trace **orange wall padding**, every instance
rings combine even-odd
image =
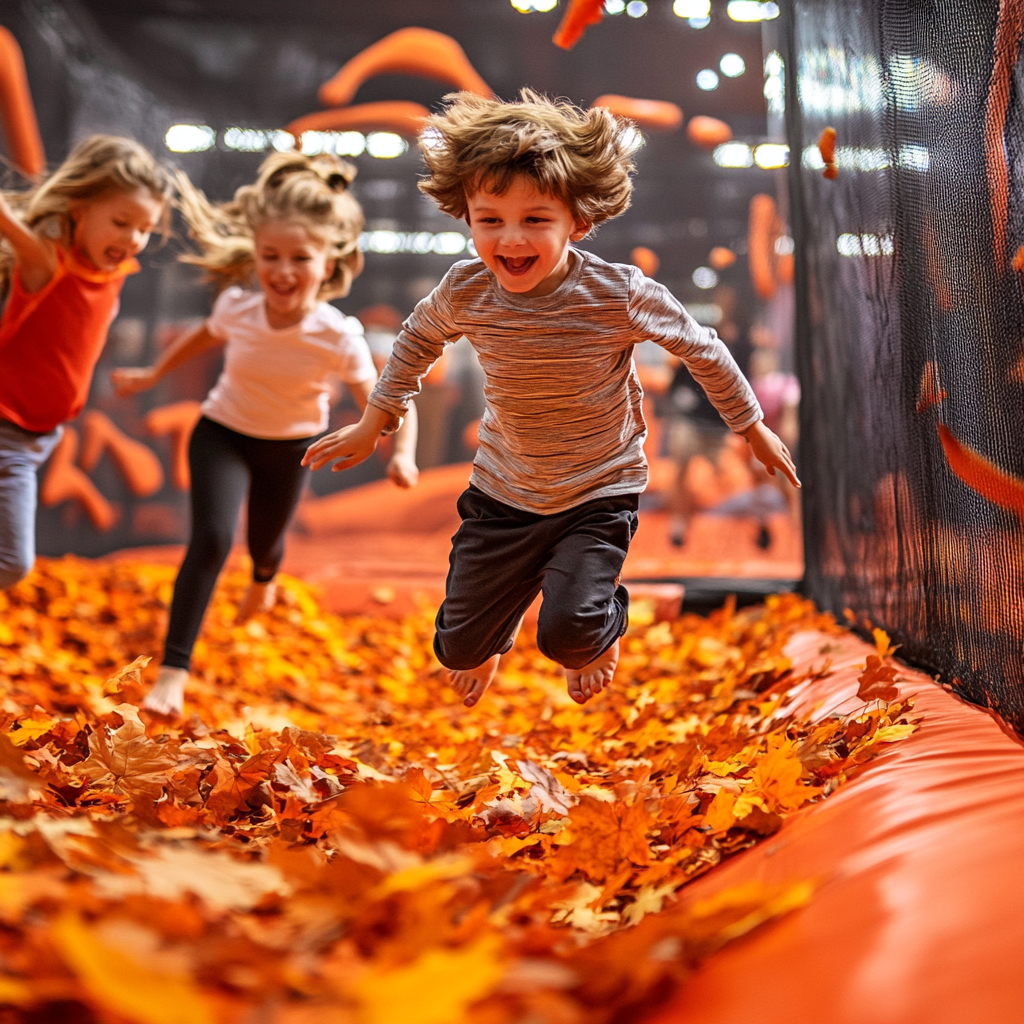
[[[833,796],[788,818],[777,835],[716,868],[683,890],[682,900],[698,901],[749,881],[764,885],[813,879],[818,885],[808,906],[715,955],[648,1024],[1014,1024],[1024,1018],[1024,887],[1021,883],[1024,848],[1024,745],[1004,734],[987,713],[961,702],[920,673],[906,668],[897,684],[902,697],[914,695],[919,730],[887,751]],[[819,715],[856,710],[857,676],[874,649],[854,638],[804,633],[789,643],[796,671],[832,662],[832,674],[808,683],[799,701],[820,706]]]
[[[683,111],[677,104],[666,101],[634,98],[615,94],[604,94],[595,99],[590,106],[607,108],[615,115],[633,120],[642,126],[656,130],[671,131],[680,127],[683,119]]]
[[[41,174],[45,167],[45,156],[29,88],[21,49],[14,37],[8,30],[0,26],[0,108],[6,140],[13,161],[18,170],[30,177]]]
[[[687,135],[692,143],[702,148],[712,149],[731,140],[732,136],[732,131],[730,126],[722,120],[702,115],[698,115],[690,119],[687,126]]]

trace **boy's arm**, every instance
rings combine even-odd
[[[782,472],[797,489],[802,486],[797,474],[791,454],[786,446],[776,434],[767,427],[761,418],[741,434],[750,445],[752,453],[766,468],[769,474],[774,476],[777,470]]]
[[[155,365],[144,367],[127,367],[116,369],[111,373],[111,380],[116,394],[121,398],[152,388],[165,375],[195,356],[208,349],[224,344],[225,339],[213,335],[205,324],[196,330],[187,333],[178,338],[163,352]]]
[[[713,329],[700,326],[667,289],[636,271],[630,279],[629,315],[636,341],[652,340],[682,360],[730,429],[741,435],[764,417],[759,403],[731,353]]]
[[[56,267],[56,256],[53,246],[38,235],[21,221],[11,210],[4,198],[0,194],[0,231],[7,239],[15,253],[17,266],[22,286],[27,293],[36,293],[47,285],[52,278]]]

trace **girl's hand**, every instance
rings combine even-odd
[[[403,454],[397,453],[388,461],[387,474],[390,480],[397,486],[403,489],[409,489],[417,484],[419,476],[419,470],[414,460]]]
[[[379,436],[379,430],[370,430],[362,419],[359,423],[344,427],[323,437],[308,448],[302,460],[302,465],[307,465],[316,470],[335,460],[339,460],[332,468],[333,473],[351,468],[368,458],[375,450]]]
[[[797,489],[802,486],[796,474],[795,467],[789,450],[774,432],[765,426],[764,421],[758,421],[741,434],[749,444],[753,454],[766,468],[768,473],[774,476],[777,469],[781,471]]]
[[[155,367],[128,367],[112,370],[111,379],[116,395],[123,398],[152,388],[160,380]]]

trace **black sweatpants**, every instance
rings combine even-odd
[[[250,437],[203,417],[194,429],[189,446],[192,526],[188,548],[174,587],[163,665],[188,669],[194,645],[218,576],[232,546],[242,504],[248,490],[247,531],[255,581],[268,582],[276,574],[284,553],[284,535],[301,496],[309,471],[300,461],[313,438],[270,440]]]
[[[581,669],[607,650],[624,631],[627,621],[629,594],[619,583],[619,574],[638,521],[638,494],[593,500],[557,514],[543,515],[524,511],[498,501],[471,485],[460,497],[457,506],[463,521],[453,540],[445,600],[437,614],[434,650],[442,664],[451,669],[470,669],[511,648],[518,621],[540,591],[544,595],[538,623],[538,646],[546,656],[567,668]]]

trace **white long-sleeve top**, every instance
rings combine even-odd
[[[475,350],[485,374],[485,406],[471,482],[497,500],[527,511],[552,515],[593,499],[643,491],[649,472],[643,449],[646,428],[641,409],[643,395],[632,357],[633,345],[650,339],[682,359],[732,431],[743,431],[762,417],[758,402],[727,347],[712,329],[700,326],[665,287],[645,277],[636,267],[607,263],[592,254],[572,249],[569,273],[557,290],[543,297],[527,298],[503,290],[480,259],[456,263],[430,295],[420,302],[405,324],[369,402],[400,417],[420,388],[420,381],[448,344],[465,335]]]

